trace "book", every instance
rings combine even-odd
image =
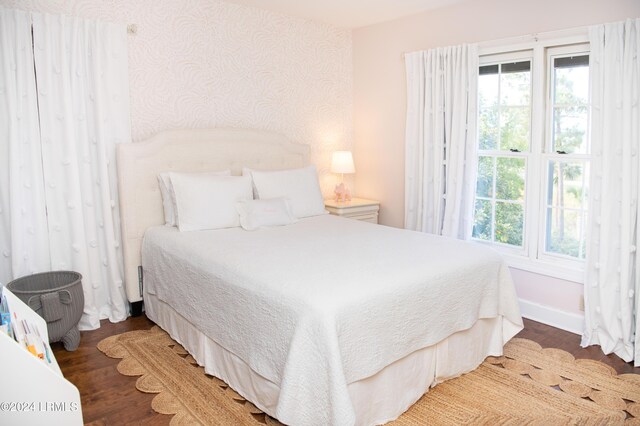
[[[14,338],[13,330],[11,324],[11,316],[6,299],[3,295],[0,299],[0,331],[12,338]]]
[[[62,375],[51,348],[49,342],[46,322],[35,312],[21,300],[5,287],[0,287],[1,292],[0,301],[0,331],[12,339],[22,348],[51,368],[59,374]]]

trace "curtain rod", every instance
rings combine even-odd
[[[498,39],[481,41],[476,43],[480,49],[496,46],[505,45],[512,45],[527,42],[532,42],[536,43],[542,40],[546,40],[556,38],[561,38],[574,36],[578,34],[587,34],[589,26],[581,26],[564,29],[548,31],[544,32],[525,34],[526,35],[507,37]],[[401,52],[401,58],[404,59],[407,54],[417,52],[422,50],[416,50],[418,51]],[[436,46],[440,48],[444,46]]]

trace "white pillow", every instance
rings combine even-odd
[[[175,197],[169,175],[169,172],[163,172],[158,175],[158,180],[163,203],[163,207],[166,226],[177,226],[176,208]],[[195,175],[226,176],[231,176],[231,170],[223,170],[223,171],[208,172],[190,173]]]
[[[277,226],[286,225],[296,222],[287,199],[283,198],[272,198],[274,199],[247,200],[243,200],[236,203],[236,207],[239,214],[240,225],[243,229],[251,231],[266,226]]]
[[[276,171],[261,171],[243,168],[243,175],[251,175],[256,196],[260,199],[266,199],[282,197],[289,199],[294,217],[301,218],[319,215],[327,213],[324,207],[324,203],[318,180],[317,172],[315,166],[312,165],[304,168]]]
[[[170,192],[168,187],[170,186],[170,180],[168,176],[169,172],[164,172],[166,173],[161,173],[157,176],[162,199],[165,222],[165,226],[175,226],[175,221],[174,208]]]
[[[236,227],[240,226],[239,217],[235,206],[238,201],[252,199],[251,178],[244,176],[198,176],[193,174],[169,173],[175,196],[177,211],[177,225],[180,231],[188,231]]]

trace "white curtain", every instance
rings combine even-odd
[[[4,284],[19,276],[49,270],[50,262],[39,135],[37,102],[32,45],[30,14],[22,11],[0,8],[0,283]]]
[[[478,56],[476,45],[464,45],[411,53],[405,56],[407,87],[407,112],[405,158],[405,228],[464,239],[471,237],[477,161],[475,141],[476,127]]]
[[[3,275],[9,279],[40,270],[74,270],[82,273],[86,308],[79,325],[80,329],[94,329],[100,326],[99,320],[105,318],[115,322],[126,319],[128,309],[123,284],[123,274],[115,160],[115,145],[130,141],[127,35],[126,25],[42,14],[31,13],[38,107],[35,112],[35,95],[32,95],[33,108],[10,128],[17,129],[1,142],[3,151],[7,142],[12,155],[8,175],[3,177],[1,208],[12,210],[11,218],[5,218],[2,236],[8,235],[11,242],[13,266],[11,272]],[[46,205],[46,227],[40,227],[41,216],[31,218],[17,215],[24,207],[15,201],[25,198],[21,186],[28,177],[34,202],[40,208]],[[28,152],[16,150],[23,144],[24,119],[33,120],[36,124],[33,142],[37,147]],[[15,49],[21,54],[31,49],[30,34],[27,41],[4,48],[4,35],[1,55],[4,59]],[[26,268],[19,262],[31,258],[41,250],[46,250],[47,262]],[[24,98],[25,90],[8,81],[7,87]],[[20,78],[33,78],[33,60]],[[18,115],[16,107],[8,103],[9,116]],[[36,234],[35,242],[25,238],[33,230]],[[33,91],[35,86],[31,81],[23,86]],[[21,153],[23,161],[16,163],[17,155],[12,152]],[[8,197],[5,197],[5,177],[8,181]],[[16,246],[23,246],[25,253],[15,251]],[[40,126],[38,135],[38,113]]]
[[[589,246],[587,260],[587,275],[585,289],[586,323],[582,341],[583,346],[599,344],[605,353],[615,353],[627,362],[635,360],[635,366],[640,366],[640,259],[636,253],[640,244],[638,230],[638,204],[640,193],[640,18],[623,22],[590,27],[590,55],[592,110],[591,138],[593,155],[590,188]]]

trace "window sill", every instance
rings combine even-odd
[[[534,260],[527,257],[512,254],[508,253],[500,252],[505,260],[508,266],[512,268],[522,270],[569,281],[581,284],[584,284],[584,268],[581,266],[572,266],[539,260]]]

